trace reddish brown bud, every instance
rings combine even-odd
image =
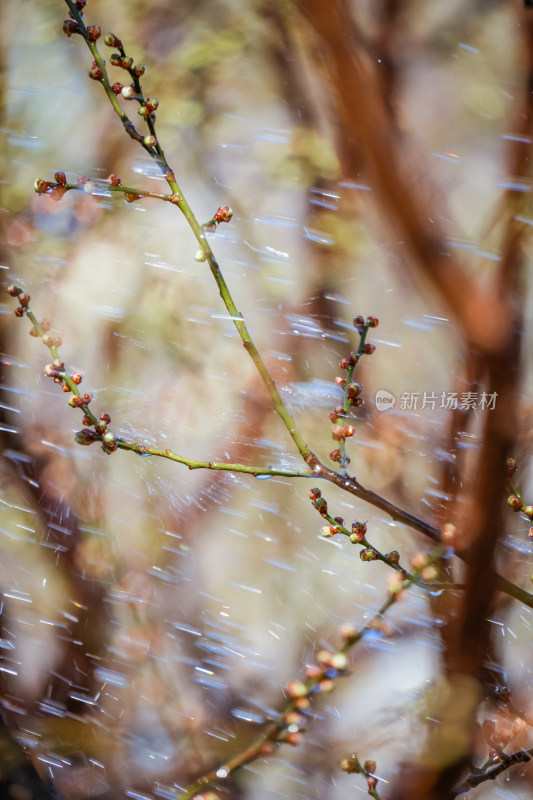
[[[84,445],[89,445],[96,441],[97,436],[95,432],[90,429],[86,428],[75,434],[75,440],[77,444]]]
[[[36,179],[34,183],[34,190],[37,194],[41,194],[48,193],[52,188],[50,183],[41,179]]]
[[[394,550],[393,550],[387,556],[390,563],[394,564],[398,564],[400,560],[400,555],[398,551]]]
[[[35,327],[32,327],[29,332],[29,335],[33,337],[38,337],[39,334],[38,333]]]
[[[88,405],[92,400],[92,395],[89,393],[85,393],[81,396],[81,400],[82,400],[84,405]]]
[[[101,34],[101,28],[96,25],[91,25],[86,28],[87,33],[87,37],[90,42],[96,42],[100,38]]]
[[[43,331],[49,331],[51,328],[51,324],[49,320],[45,318],[45,319],[42,320],[40,324]],[[43,339],[44,341],[44,336]]]
[[[109,60],[112,66],[121,66],[123,61],[123,58],[120,53],[114,53],[110,56]]]
[[[122,60],[122,65],[121,63],[122,68],[126,69],[130,69],[133,65],[133,58],[129,57],[124,57]]]
[[[65,393],[67,393],[71,391],[71,388],[67,385],[69,384],[64,383],[62,388]]]
[[[95,429],[99,434],[103,434],[106,432],[107,428],[107,424],[104,420],[99,420],[95,425]]]
[[[322,514],[320,515],[325,515],[327,512],[327,503],[325,499],[321,497],[318,497],[313,503],[314,507]]]
[[[74,34],[80,33],[80,29],[78,23],[74,20],[68,19],[63,22],[63,31],[69,38]]]
[[[52,342],[53,346],[58,347],[59,347],[62,345],[62,341],[61,337],[57,336],[55,337],[53,337]]]
[[[137,64],[134,68],[134,72],[137,77],[140,77],[145,73],[146,69],[145,65],[141,64]]]
[[[88,74],[90,78],[96,81],[101,81],[103,77],[103,73],[101,69],[97,66],[96,62],[93,62],[93,65],[89,71]]]
[[[25,310],[23,307],[19,306],[14,311],[15,316],[20,318],[24,316],[24,312]]]
[[[341,377],[336,377],[335,379],[335,383],[342,388],[344,388],[346,384],[346,381]]]
[[[376,348],[375,345],[374,345],[370,343],[366,343],[364,346],[364,353],[368,355],[370,355],[374,353]]]
[[[377,557],[376,552],[371,548],[367,548],[360,551],[360,559],[366,562],[374,561]]]
[[[232,209],[228,206],[224,206],[218,208],[213,218],[217,223],[224,222],[228,222],[232,219],[233,213]]]
[[[116,95],[121,94],[124,87],[120,82],[116,82],[111,85],[112,92]]]
[[[286,685],[285,690],[287,695],[292,699],[294,699],[302,697],[306,697],[308,693],[308,689],[301,681],[295,680],[290,680]]]
[[[6,290],[9,295],[13,297],[18,297],[23,291],[21,288],[14,285],[10,285]]]
[[[508,476],[512,475],[516,472],[518,468],[516,460],[511,457],[506,460],[506,468]]]
[[[347,393],[350,400],[354,400],[360,395],[363,390],[363,385],[357,382],[351,382],[347,388]]]
[[[354,317],[353,322],[354,327],[357,329],[364,327],[365,323],[364,319],[361,315],[357,315],[359,316]]]
[[[157,97],[152,97],[154,98],[147,98],[145,107],[146,107],[149,113],[153,113],[157,109],[159,105],[159,101]]]
[[[82,381],[82,376],[79,372],[75,372],[70,376],[73,383],[77,385],[79,385]]]
[[[23,292],[18,295],[19,304],[25,308],[29,306],[30,299],[30,295],[24,292]]]
[[[330,452],[330,458],[333,462],[340,463],[342,459],[341,452],[339,449],[335,449]]]
[[[366,323],[369,327],[374,328],[378,326],[379,322],[379,321],[376,317],[370,316],[368,317],[367,318]]]
[[[64,172],[56,172],[54,176],[56,183],[57,183],[62,186],[66,184],[66,176]]]
[[[309,491],[309,495],[310,499],[314,501],[321,497],[322,495],[321,490],[317,488],[314,488]]]
[[[342,441],[346,438],[345,433],[345,427],[338,425],[334,425],[332,429],[332,438],[338,441]]]
[[[108,425],[111,421],[111,418],[109,414],[105,413],[102,413],[100,416],[100,420],[105,421]]]
[[[522,501],[515,495],[510,495],[507,500],[507,504],[517,512],[521,510],[522,506]]]
[[[86,425],[86,426],[91,425],[91,419],[86,415],[84,415],[82,419],[83,424]]]

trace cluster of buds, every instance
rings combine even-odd
[[[362,774],[367,778],[368,789],[369,793],[375,790],[378,782],[378,780],[375,776],[377,765],[375,760],[366,760],[362,766],[356,754],[352,754],[349,758],[345,759],[341,762],[341,768],[344,772]]]
[[[327,502],[322,496],[321,490],[317,488],[314,488],[309,491],[309,496],[315,509],[317,509],[321,515],[325,517],[327,514]]]
[[[63,31],[69,38],[74,34],[79,34],[81,31],[79,24],[75,21],[74,16],[72,11],[69,11],[69,19],[65,20],[63,24]],[[84,17],[83,10],[86,5],[86,0],[75,0],[74,5],[78,12],[80,17]]]
[[[421,552],[417,552],[411,557],[410,562],[412,569],[419,572],[422,579],[426,582],[431,582],[436,580],[438,576],[438,568],[433,564],[429,564],[429,557],[427,553]]]
[[[133,65],[133,58],[123,55],[120,53],[114,53],[110,56],[109,60],[112,66],[119,67],[128,70],[132,69]]]
[[[88,407],[93,398],[90,393],[85,393],[79,396],[74,395],[69,399],[68,403],[70,407],[75,408],[83,408]]]
[[[81,445],[89,445],[98,440],[101,441],[103,451],[107,454],[114,452],[118,449],[118,439],[116,435],[107,429],[111,419],[110,414],[102,413],[98,421],[94,422],[94,430],[88,427],[84,428],[75,435],[75,441]],[[84,425],[88,426],[93,424],[94,416],[92,420],[88,415],[84,415],[83,420]],[[83,398],[71,398],[71,400],[78,400]],[[81,407],[78,403],[76,406]],[[84,394],[84,398],[88,396]]]
[[[354,544],[361,544],[365,539],[367,531],[367,524],[357,521],[352,522],[350,540]]]
[[[34,181],[34,191],[38,194],[50,194],[51,198],[57,201],[61,199],[68,189],[66,185],[67,181],[66,176],[64,172],[56,172],[54,178],[55,178],[55,182],[48,181],[38,178]]]
[[[138,112],[139,115],[144,118],[151,116],[152,119],[156,119],[154,113],[159,106],[159,101],[157,97],[147,98],[144,104],[139,107]]]
[[[291,710],[284,715],[283,720],[284,728],[278,736],[277,741],[281,743],[284,742],[295,746],[300,743],[303,734],[307,728],[307,721],[305,715],[295,710]]]
[[[12,285],[7,288],[7,293],[12,297],[16,297],[19,302],[19,306],[14,310],[15,316],[20,317],[24,316],[29,306],[30,299],[30,295],[24,292],[23,289],[14,285]]]

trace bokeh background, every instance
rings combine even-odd
[[[44,775],[51,775],[66,798],[175,797],[176,790],[241,749],[282,705],[282,687],[312,661],[317,648],[337,643],[340,623],[368,621],[385,597],[388,569],[382,564],[365,564],[349,540],[320,538],[321,519],[309,504],[309,481],[209,473],[121,451],[107,457],[97,447],[79,448],[72,439],[82,419],[42,371],[50,355],[14,314],[8,295],[1,305],[0,586],[4,595],[0,692],[5,716]],[[128,53],[147,66],[144,93],[158,96],[157,133],[188,201],[201,221],[228,203],[235,217],[210,237],[231,292],[308,443],[325,461],[333,446],[328,412],[338,401],[338,362],[357,345],[352,316],[374,314],[381,322],[370,338],[378,350],[358,367],[366,405],[357,411],[357,436],[349,445],[352,471],[364,484],[431,522],[445,501],[439,487],[449,422],[446,409],[400,409],[400,394],[456,392],[462,369],[462,344],[441,303],[402,267],[402,244],[388,230],[364,173],[343,174],[336,153],[337,124],[302,22],[292,3],[255,0],[124,0],[114,3],[91,0],[85,19],[121,37]],[[110,413],[114,432],[193,458],[299,468],[299,460],[240,342],[205,265],[194,262],[195,241],[176,207],[150,200],[126,204],[120,196],[69,192],[60,203],[33,193],[34,178],[52,179],[55,170],[99,180],[115,172],[128,185],[164,193],[165,185],[142,150],[125,135],[99,85],[87,78],[90,56],[81,38],[62,35],[66,6],[59,0],[5,0],[0,9],[2,39],[0,264],[3,282],[23,285],[39,318],[47,317],[63,341],[62,358],[84,375],[83,390],[94,392],[93,408]],[[393,104],[418,165],[442,197],[448,246],[463,252],[473,271],[488,275],[498,257],[494,215],[501,193],[513,178],[506,174],[506,158],[523,77],[519,54],[517,4],[502,2],[406,2],[385,42],[387,3],[352,2],[355,23],[377,60],[385,47],[394,68]],[[400,762],[417,750],[426,730],[422,703],[439,671],[439,602],[416,588],[389,613],[389,635],[366,639],[351,656],[351,674],[317,702],[303,743],[252,763],[223,785],[222,797],[348,798],[367,789],[360,776],[341,773],[338,762],[352,752],[377,760],[379,778],[392,780]],[[503,604],[493,623],[501,633],[498,667],[507,671],[518,707],[528,713],[531,615],[529,608]],[[417,534],[328,484],[325,494],[333,513],[368,522],[370,540],[383,551],[399,549],[403,561],[428,545]],[[507,575],[527,588],[531,570],[527,520],[512,514],[503,556]],[[470,793],[475,798],[533,798],[526,768]],[[523,453],[530,449],[530,378],[525,374],[520,406],[524,422]],[[380,413],[373,399],[380,388],[397,396],[395,410]],[[476,454],[476,423],[466,428],[459,446]],[[480,761],[487,750],[480,735]]]

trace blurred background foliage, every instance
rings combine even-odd
[[[44,773],[51,773],[65,797],[165,797],[244,746],[262,720],[280,706],[282,686],[312,660],[317,644],[334,643],[341,622],[363,623],[383,601],[388,568],[362,562],[350,542],[320,539],[321,520],[308,503],[309,482],[212,474],[122,452],[111,455],[73,445],[82,420],[41,373],[49,355],[2,301],[2,459],[0,463],[0,584],[4,593],[1,682],[4,711]],[[258,345],[312,448],[325,460],[332,445],[328,411],[337,401],[338,361],[356,345],[353,314],[375,314],[381,322],[371,339],[379,348],[360,368],[366,404],[357,414],[357,437],[349,447],[353,472],[365,484],[429,520],[440,511],[439,475],[448,422],[446,410],[376,412],[374,392],[456,392],[462,346],[438,301],[400,268],[401,242],[388,235],[363,174],[343,175],[335,151],[337,124],[303,25],[291,3],[259,0],[130,0],[112,3],[91,0],[85,18],[117,34],[136,63],[145,63],[144,91],[159,98],[157,133],[186,196],[201,221],[228,203],[235,217],[211,238],[226,279]],[[32,294],[32,308],[63,337],[62,357],[84,375],[83,389],[95,392],[94,408],[111,414],[114,431],[192,458],[297,467],[298,460],[233,329],[206,267],[194,261],[195,241],[176,208],[149,200],[126,204],[121,198],[70,192],[60,203],[32,193],[34,178],[51,179],[56,170],[100,180],[116,172],[128,186],[166,191],[148,158],[125,136],[100,87],[86,76],[91,63],[82,40],[60,32],[67,8],[58,0],[7,0],[1,5],[2,85],[0,260],[6,285],[15,281]],[[393,69],[391,98],[401,127],[447,204],[449,245],[464,250],[481,276],[489,273],[498,254],[491,212],[506,182],[505,151],[521,77],[513,3],[466,0],[437,4],[411,0],[397,17],[383,68]],[[351,751],[377,759],[380,777],[391,778],[399,761],[415,750],[425,728],[419,705],[438,669],[438,612],[417,589],[391,611],[389,637],[366,641],[352,653],[352,676],[316,704],[316,719],[302,746],[259,760],[227,782],[223,796],[345,798],[366,789],[360,777],[340,773],[338,763]],[[399,549],[403,561],[426,544],[402,525],[330,487],[325,494],[335,515],[368,521],[370,540],[382,550]],[[531,670],[530,610],[501,608],[502,658],[524,709],[530,701],[518,689]],[[361,36],[380,59],[387,3],[359,0],[351,5]],[[516,516],[506,566],[517,582],[529,581],[527,524]],[[479,798],[533,796],[522,775],[520,789],[504,778],[471,794]],[[471,431],[461,443],[465,450],[477,447]],[[524,393],[524,418],[531,418],[530,396]]]

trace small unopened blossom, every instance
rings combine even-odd
[[[330,459],[334,462],[340,463],[342,459],[341,453],[339,449],[335,449],[330,452]]]
[[[18,297],[23,291],[21,288],[14,285],[10,285],[6,290],[7,293],[12,297]]]
[[[121,179],[117,174],[112,174],[108,176],[108,181],[111,186],[120,186],[121,184]]]
[[[90,78],[96,81],[101,81],[103,78],[103,72],[97,64],[94,62],[88,74]]]
[[[327,513],[327,502],[324,498],[320,497],[313,502],[314,507],[318,510],[321,515],[325,516]]]
[[[63,31],[69,38],[74,34],[80,33],[80,29],[78,23],[74,20],[68,19],[63,22]]]
[[[359,554],[361,560],[367,562],[371,561],[376,560],[377,556],[376,551],[371,548],[366,548],[361,550]]]
[[[101,34],[101,30],[100,26],[95,25],[91,25],[86,28],[87,33],[87,37],[90,42],[96,42],[100,38]]]
[[[334,535],[334,533],[338,532],[338,529],[336,529],[332,526],[327,526],[321,527],[320,533],[322,537],[329,538]]]
[[[151,113],[155,111],[156,111],[159,106],[159,101],[157,97],[152,97],[154,98],[147,98],[146,101],[146,107],[150,114]]]
[[[447,544],[454,544],[457,532],[456,526],[452,523],[448,522],[443,525],[441,534],[443,542]]]
[[[311,500],[315,501],[316,500],[322,496],[321,490],[318,488],[312,488],[309,492],[309,496]]]
[[[332,438],[338,441],[342,441],[346,438],[345,435],[345,430],[344,426],[334,425],[332,429]]]
[[[50,183],[41,179],[36,179],[34,183],[34,191],[38,194],[44,194],[50,192],[52,187]]]
[[[134,72],[137,77],[141,77],[145,73],[146,69],[145,65],[143,64],[136,64],[134,68]]]
[[[379,322],[377,318],[373,316],[368,316],[370,317],[367,317],[366,323],[369,327],[374,328],[378,326]]]
[[[321,676],[324,672],[323,667],[316,664],[312,664],[305,667],[305,675],[308,680],[315,680]]]
[[[52,342],[53,346],[58,347],[59,347],[62,345],[62,341],[61,337],[57,336],[55,337],[53,337]]]
[[[157,144],[157,140],[154,135],[149,135],[145,137],[143,141],[145,146],[148,147],[155,147]]]
[[[533,505],[527,505],[523,510],[526,515],[527,516],[531,518],[533,517]],[[21,304],[23,304],[21,300]],[[19,299],[20,301],[20,296]]]
[[[218,208],[213,218],[218,223],[224,222],[228,223],[232,219],[233,213],[232,209],[228,206],[223,206]]]
[[[303,682],[296,680],[290,680],[286,685],[285,690],[288,696],[292,699],[306,697],[308,693],[308,689]]]
[[[339,629],[339,635],[343,641],[349,642],[354,639],[357,633],[355,628],[353,624],[348,622],[342,624]]]
[[[508,476],[512,476],[517,470],[518,468],[516,460],[511,457],[506,460],[506,468]]]
[[[97,436],[95,432],[88,428],[85,428],[75,434],[75,443],[82,445],[89,445],[96,441]]]
[[[65,367],[64,363],[61,359],[57,358],[59,359],[54,359],[53,366],[57,369],[61,371],[63,371]]]
[[[400,554],[398,551],[394,550],[389,553],[388,553],[387,557],[390,563],[394,564],[398,564],[400,560]]]
[[[116,95],[121,94],[124,87],[122,83],[118,82],[116,82],[111,85],[112,92]]]
[[[70,376],[72,381],[72,382],[78,385],[82,382],[82,376],[79,372],[75,372]]]
[[[136,96],[135,89],[131,86],[124,86],[122,89],[122,97],[127,100],[133,100]]]
[[[121,63],[122,68],[126,69],[130,69],[133,65],[133,58],[129,57],[124,57],[122,60],[122,65]]]
[[[324,666],[330,667],[331,665],[332,653],[325,649],[321,649],[316,655],[316,659],[318,663]]]
[[[28,308],[30,300],[31,299],[29,294],[25,292],[23,292],[18,295],[18,300],[21,306],[25,307],[23,308]]]
[[[341,652],[337,652],[332,654],[330,660],[331,667],[339,671],[344,671],[347,666],[347,657],[345,653]]]
[[[288,732],[285,738],[286,743],[295,746],[301,742],[302,738],[302,734],[299,732]]]
[[[421,569],[425,567],[427,563],[428,557],[426,553],[422,552],[417,552],[411,557],[410,562],[412,569]]]
[[[373,791],[376,787],[378,782],[377,778],[373,776],[369,776],[367,779],[367,783],[369,792]]]
[[[364,327],[365,323],[364,319],[361,315],[357,315],[359,316],[354,317],[353,322],[354,327],[357,329]]]
[[[342,388],[344,388],[346,384],[346,380],[339,376],[338,375],[335,379],[335,383]]]
[[[109,47],[113,47],[118,49],[122,48],[122,41],[111,32],[105,35],[104,42]]]
[[[403,578],[400,572],[395,571],[390,573],[387,577],[387,587],[388,591],[392,594],[399,594],[403,589]]]
[[[57,184],[64,186],[67,182],[65,173],[61,171],[59,171],[55,173],[54,178]]]
[[[334,681],[328,678],[326,678],[319,682],[318,688],[321,692],[328,693],[333,691],[335,687]]]
[[[207,258],[207,254],[204,250],[200,248],[196,252],[194,256],[194,259],[198,262],[203,262],[208,259]]]
[[[375,345],[374,345],[370,343],[366,343],[364,346],[364,352],[366,355],[370,355],[374,353],[376,348]]]
[[[429,565],[422,570],[421,575],[422,579],[426,582],[430,583],[436,580],[438,576],[438,568],[434,565]]]
[[[375,760],[368,760],[364,762],[363,768],[365,772],[370,773],[375,773],[377,769],[377,764]]]
[[[343,429],[344,435],[345,438],[349,438],[354,436],[356,432],[354,427],[350,425],[349,426],[345,426]]]

